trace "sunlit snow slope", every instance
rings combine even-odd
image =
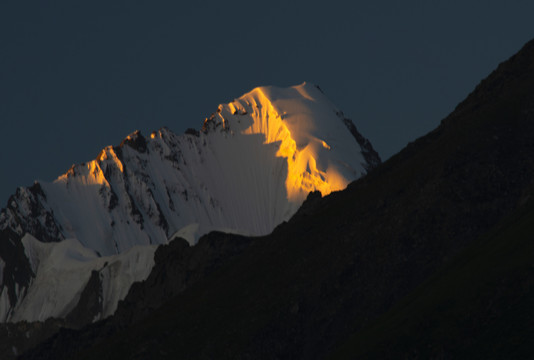
[[[145,138],[138,132],[131,134],[118,146],[105,148],[95,160],[75,166],[51,183],[37,183],[29,188],[19,188],[0,215],[0,273],[2,280],[0,295],[0,319],[4,321],[27,320],[43,320],[52,316],[66,317],[76,306],[93,270],[98,271],[102,303],[95,319],[112,313],[132,282],[144,279],[152,266],[154,246],[143,246],[166,243],[173,236],[183,236],[193,245],[201,235],[215,229],[253,235],[268,234],[276,226],[293,215],[310,191],[319,190],[323,195],[341,189],[379,163],[380,159],[369,143],[316,86],[305,83],[291,88],[259,87],[228,104],[220,105],[215,113],[205,121],[201,131],[188,130],[185,135],[176,135],[165,127]],[[50,281],[50,270],[61,280],[62,272],[69,272],[69,281]],[[121,286],[109,286],[119,277]],[[130,260],[116,261],[117,256]],[[63,286],[70,282],[78,286]],[[114,271],[108,269],[114,263]]]

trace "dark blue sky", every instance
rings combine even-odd
[[[189,127],[200,128],[203,119],[216,109],[219,103],[227,102],[258,85],[290,86],[306,81],[318,84],[336,105],[349,116],[385,160],[409,142],[431,130],[486,76],[500,63],[512,55],[534,36],[534,1],[442,1],[302,2],[276,1],[260,2],[197,1],[188,5],[178,5],[177,1],[168,2],[114,1],[98,2],[56,1],[52,4],[42,1],[2,1],[0,8],[0,207],[4,207],[8,197],[20,185],[31,185],[35,179],[51,181],[74,164],[94,159],[102,147],[118,144],[127,134],[139,128],[144,134],[164,126],[180,133]]]

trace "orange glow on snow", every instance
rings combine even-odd
[[[114,164],[119,170],[122,174],[123,170],[123,165],[119,158],[117,156],[112,146],[108,146],[103,150],[101,152],[97,158],[96,160],[101,162],[105,160],[112,160]]]
[[[74,166],[65,173],[57,178],[56,181],[63,182],[67,182],[70,176],[72,176],[75,172],[85,175],[77,178],[83,185],[103,185],[109,187],[109,184],[105,177],[98,160],[94,160],[89,162],[79,165]]]
[[[79,181],[83,184],[88,185],[103,185],[109,187],[110,185],[105,177],[101,165],[103,161],[112,160],[112,166],[115,166],[121,173],[124,171],[122,162],[120,160],[117,156],[112,146],[108,146],[100,152],[96,159],[92,161],[79,165],[74,166],[65,173],[57,178],[56,181],[67,182],[70,176],[74,175],[74,172],[81,174],[85,176],[79,177]]]
[[[342,190],[347,186],[348,181],[336,171],[327,169],[322,170],[317,167],[317,155],[321,147],[330,151],[330,147],[325,141],[318,139],[311,140],[303,147],[299,149],[296,142],[284,120],[289,114],[280,114],[272,105],[265,93],[259,88],[241,98],[251,107],[252,125],[242,132],[246,134],[265,134],[265,144],[280,142],[279,149],[276,155],[287,159],[288,171],[286,182],[286,188],[289,200],[303,199],[310,191],[320,191],[323,196],[327,195],[333,191]],[[229,103],[229,110],[233,113],[239,113],[247,110],[240,110],[235,103]]]

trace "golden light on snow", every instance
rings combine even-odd
[[[101,162],[107,160],[111,160],[121,173],[125,172],[124,171],[122,162],[120,160],[114,150],[112,146],[108,146],[104,150],[103,149],[99,155],[96,160],[100,161]]]
[[[124,172],[123,164],[117,156],[112,146],[108,146],[100,152],[96,159],[86,163],[82,164],[83,166],[72,167],[71,169],[64,174],[58,177],[56,181],[67,182],[69,176],[73,175],[74,169],[78,172],[83,172],[83,176],[79,179],[81,183],[87,185],[103,185],[109,187],[109,184],[105,176],[101,166],[104,161],[111,161],[110,165],[114,167],[122,173]]]
[[[288,172],[286,182],[286,190],[290,201],[301,199],[312,191],[320,191],[323,196],[335,191],[344,189],[349,182],[335,169],[320,169],[317,165],[320,151],[330,150],[330,146],[323,140],[312,137],[303,140],[298,144],[287,123],[287,119],[301,115],[296,111],[292,114],[285,111],[279,112],[273,105],[269,98],[260,87],[240,98],[241,102],[229,103],[229,111],[233,114],[250,114],[253,119],[252,124],[241,133],[246,134],[264,134],[266,144],[279,143],[279,148],[276,156],[287,158]],[[293,129],[299,133],[306,133],[309,129]],[[303,125],[299,123],[300,127],[313,126],[302,121]],[[309,95],[305,94],[308,101],[315,101]],[[252,109],[244,109],[245,105]]]

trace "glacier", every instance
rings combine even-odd
[[[37,182],[29,188],[20,187],[8,201],[7,207],[0,212],[0,321],[41,321],[51,317],[65,318],[75,309],[92,274],[98,274],[101,304],[93,319],[97,320],[113,313],[133,282],[145,279],[151,270],[155,247],[179,236],[194,245],[202,235],[214,230],[257,236],[267,234],[294,214],[311,191],[320,191],[323,196],[342,189],[380,163],[380,158],[369,143],[316,85],[304,83],[290,88],[259,87],[227,104],[223,104],[205,121],[200,131],[190,129],[180,136],[165,127],[146,136],[137,131],[126,137],[119,146],[107,146],[94,160],[73,166],[53,182]]]

